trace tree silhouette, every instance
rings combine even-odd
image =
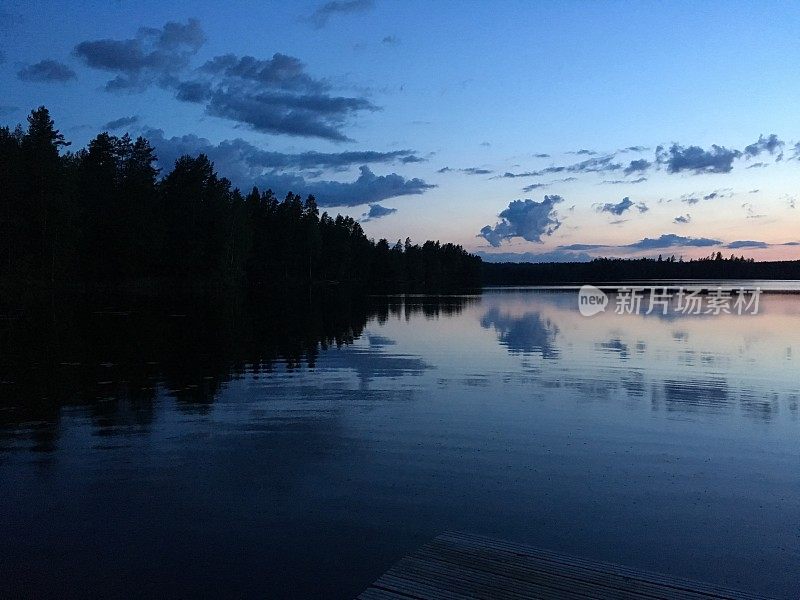
[[[61,154],[68,143],[56,128],[46,108],[40,107],[28,117],[28,130],[0,128],[0,231],[3,235],[2,276],[5,282],[50,284],[79,283],[117,284],[141,281],[284,287],[337,283],[376,289],[433,289],[480,285],[480,259],[457,246],[427,240],[421,247],[407,240],[390,248],[387,240],[369,240],[358,222],[349,216],[321,214],[314,196],[304,198],[291,192],[280,202],[271,190],[253,189],[245,196],[217,173],[207,155],[180,156],[171,171],[160,179],[154,149],[146,139],[100,133],[78,152]]]

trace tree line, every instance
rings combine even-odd
[[[674,256],[653,258],[596,258],[586,263],[483,263],[483,282],[488,285],[533,285],[563,283],[597,283],[642,280],[719,279],[800,279],[800,261],[757,262],[750,258],[732,255],[726,258],[719,251],[707,257],[685,261]]]
[[[27,129],[0,127],[0,279],[13,283],[116,283],[150,279],[275,287],[334,282],[383,289],[431,289],[479,286],[482,260],[455,244],[427,241],[420,246],[408,239],[391,244],[386,240],[369,240],[358,221],[348,216],[321,213],[313,196],[303,197],[290,192],[282,201],[270,190],[253,189],[245,194],[217,173],[206,155],[179,157],[170,173],[160,175],[155,150],[146,139],[100,133],[84,148],[73,153],[44,106],[30,113]]]

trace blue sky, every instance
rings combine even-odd
[[[0,123],[22,123],[29,109],[45,103],[67,137],[79,148],[104,127],[152,139],[166,167],[180,152],[208,152],[221,173],[243,187],[268,185],[279,192],[315,193],[327,210],[359,217],[370,237],[452,240],[487,256],[561,260],[603,255],[705,255],[718,250],[762,258],[800,258],[796,197],[800,162],[794,158],[799,137],[798,4],[759,2],[403,2],[351,0],[328,2],[194,2],[190,7],[157,2],[0,2]]]

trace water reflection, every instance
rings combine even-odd
[[[0,327],[0,450],[28,438],[31,451],[53,452],[64,410],[80,407],[86,411],[99,436],[143,434],[153,422],[157,400],[162,394],[175,400],[178,412],[205,415],[227,383],[236,379],[302,371],[355,371],[363,390],[375,379],[417,375],[432,366],[419,357],[391,351],[395,341],[374,333],[361,340],[368,322],[383,323],[390,319],[410,320],[418,316],[427,320],[458,315],[465,305],[476,300],[469,297],[362,297],[341,291],[298,295],[218,295],[108,298],[72,297],[40,300],[6,313]]]
[[[757,316],[675,317],[602,314],[587,319],[578,313],[575,293],[515,290],[460,297],[367,297],[332,291],[293,296],[192,296],[164,298],[72,298],[0,309],[0,515],[0,597],[47,595],[64,588],[67,596],[122,596],[135,585],[144,595],[351,598],[401,556],[443,530],[466,530],[535,544],[575,554],[792,598],[800,568],[799,385],[797,363],[800,296],[767,295]]]

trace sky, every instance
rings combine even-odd
[[[490,260],[587,260],[595,256],[706,256],[717,251],[761,259],[800,259],[800,220],[797,207],[800,167],[800,87],[799,4],[774,2],[475,2],[366,0],[163,3],[150,1],[48,2],[0,0],[0,123],[13,126],[44,103],[75,150],[102,131],[145,136],[154,144],[164,173],[181,154],[207,153],[220,173],[242,189],[258,188],[315,195],[323,210],[358,217],[370,238],[454,241]]]

